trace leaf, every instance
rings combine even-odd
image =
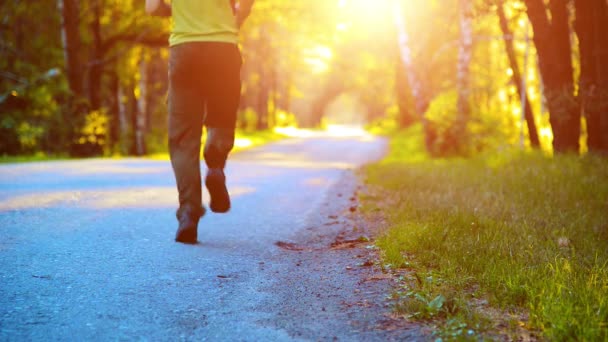
[[[427,299],[420,294],[419,293],[415,293],[414,296],[414,298],[428,305],[429,305],[429,303]]]
[[[429,307],[434,311],[439,311],[443,306],[446,300],[444,296],[442,295],[438,295],[438,296],[434,298],[431,302],[428,303]]]

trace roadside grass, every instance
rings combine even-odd
[[[241,151],[283,139],[288,136],[277,132],[273,130],[255,131],[248,132],[240,130],[236,132],[235,143],[232,153]],[[169,155],[167,151],[162,153],[156,153],[146,157],[157,160],[169,160]],[[204,136],[203,139],[201,149],[204,145]]]
[[[259,146],[286,138],[287,135],[276,132],[273,130],[266,130],[264,131],[257,131],[249,132],[237,131],[235,139],[235,145],[232,153]],[[78,159],[65,155],[49,155],[39,152],[35,154],[19,156],[12,156],[0,155],[0,164],[17,163],[63,160]],[[157,160],[169,160],[169,156],[168,152],[159,152],[142,157]],[[107,156],[106,158],[119,159],[124,158],[127,156],[117,155]]]
[[[0,155],[0,164],[15,163],[37,162],[41,161],[45,161],[66,160],[70,157],[58,155],[58,156],[48,155],[40,152],[32,155],[14,156]]]
[[[446,339],[475,339],[488,334],[499,333],[519,340],[522,328],[544,339],[595,341],[608,340],[608,160],[592,156],[559,156],[552,158],[534,152],[508,151],[466,159],[431,159],[423,157],[419,127],[392,136],[390,154],[384,161],[367,167],[365,173],[371,191],[362,198],[367,214],[379,212],[387,219],[388,227],[376,242],[382,252],[385,267],[404,270],[400,287],[394,294],[397,312],[409,318],[439,322],[437,336]]]

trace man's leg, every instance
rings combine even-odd
[[[226,181],[224,171],[225,164],[229,153],[232,149],[234,144],[234,129],[213,127],[207,127],[207,138],[204,151],[205,159],[208,168],[205,183],[210,195],[210,207],[213,212],[220,213],[225,213],[229,211],[231,205],[228,191],[226,187]]]
[[[239,105],[241,88],[240,71],[242,62],[240,52],[235,44],[209,44],[214,47],[210,53],[209,76],[206,82],[208,98],[205,122],[207,129],[207,137],[204,152],[205,161],[208,168],[205,182],[211,197],[210,207],[214,212],[223,213],[230,209],[230,199],[225,183],[224,169],[228,155],[232,149],[234,144],[237,113]]]
[[[175,241],[193,243],[197,242],[197,229],[198,221],[205,211],[202,205],[200,162],[200,150],[204,111],[204,97],[200,85],[199,66],[201,62],[196,47],[189,44],[184,44],[171,48],[169,71],[169,99],[168,103],[169,111],[168,127],[170,156],[179,194],[179,208],[177,212],[179,226]]]

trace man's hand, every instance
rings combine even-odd
[[[155,16],[166,17],[170,17],[172,12],[171,10],[171,6],[166,4],[163,0],[145,0],[145,11],[149,14]]]
[[[240,28],[248,17],[250,15],[252,6],[253,6],[254,0],[240,0],[237,5],[236,8],[236,19],[238,27]]]

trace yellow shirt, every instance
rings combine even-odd
[[[173,21],[173,27],[169,42],[170,46],[174,46],[180,44],[190,42],[224,42],[238,44],[238,30],[236,20],[234,16],[230,0],[172,0],[171,4]]]

